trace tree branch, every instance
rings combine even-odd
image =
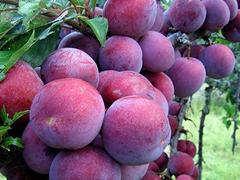
[[[199,132],[198,151],[198,161],[199,175],[199,180],[201,180],[202,176],[202,170],[203,154],[203,137],[204,125],[206,117],[210,112],[210,107],[211,97],[213,89],[213,86],[209,85],[205,90],[205,102],[200,119]]]
[[[180,136],[180,133],[182,129],[182,126],[183,122],[186,112],[189,98],[188,97],[186,98],[181,98],[180,103],[181,104],[181,108],[177,118],[178,120],[178,126],[177,130],[172,138],[170,143],[171,147],[171,154],[175,153],[177,150],[177,143]]]
[[[19,4],[18,0],[0,0],[0,3],[3,3],[13,5],[18,6],[18,2]]]
[[[236,134],[238,127],[237,120],[238,122],[238,116],[240,101],[240,97],[239,99],[240,93],[240,73],[238,73],[238,76],[236,86],[236,90],[235,97],[236,101],[235,106],[235,111],[233,119],[234,126],[233,129],[232,140],[233,138],[232,151],[234,155],[236,144],[237,146]]]

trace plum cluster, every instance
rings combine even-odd
[[[233,71],[235,63],[235,56],[228,47],[220,44],[206,45],[195,44],[190,48],[176,49],[167,36],[174,29],[188,34],[203,30],[214,31],[222,30],[223,34],[227,39],[235,42],[239,41],[240,31],[239,23],[240,17],[237,0],[175,0],[166,12],[157,0],[125,0],[107,0],[103,9],[97,7],[93,16],[103,16],[107,18],[109,23],[109,35],[104,47],[100,47],[98,42],[94,37],[73,31],[68,34],[63,30],[61,34],[62,38],[57,49],[46,58],[43,64],[34,71],[32,67],[20,59],[10,70],[0,85],[0,107],[5,106],[10,116],[19,111],[30,109],[29,120],[25,117],[18,123],[27,124],[22,136],[24,144],[23,157],[27,165],[34,171],[40,174],[49,174],[49,180],[56,180],[158,180],[162,178],[160,174],[166,170],[178,180],[198,179],[198,170],[193,161],[196,151],[195,145],[190,140],[178,140],[177,151],[170,156],[164,151],[178,128],[178,115],[181,108],[180,104],[174,101],[175,97],[186,97],[190,96],[200,89],[205,80],[206,76],[217,79],[229,76]]]

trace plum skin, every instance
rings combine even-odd
[[[54,158],[57,153],[57,151],[49,147],[41,141],[33,131],[30,122],[25,129],[23,133],[22,139],[24,144],[23,157],[28,166],[33,170],[38,173],[43,174],[48,174],[52,162]]]
[[[198,90],[199,90],[201,86],[204,82],[206,77],[206,72],[204,67],[202,63],[198,59],[192,58],[178,58],[173,66],[168,72],[168,74],[172,81],[174,85],[175,93],[176,96],[181,97],[186,97],[190,96]]]
[[[142,164],[144,165],[132,166],[122,165],[121,167],[121,171],[122,177],[121,175],[121,180],[134,180],[132,179],[136,180],[141,179],[146,173],[148,169],[149,165],[150,164]]]
[[[174,64],[175,60],[175,54],[174,49],[171,43],[168,39],[168,38],[163,35],[162,34],[155,31],[149,31],[141,38],[139,43],[142,49],[143,53],[143,66],[145,70],[147,70],[151,72],[162,72],[167,70]]]
[[[74,48],[61,48],[55,51],[47,57],[41,67],[41,76],[45,83],[58,79],[69,78],[78,78],[88,82],[88,83],[92,84],[92,86],[96,87],[98,86],[99,78],[99,74],[97,66],[93,59],[87,54],[81,50]]]
[[[206,9],[203,4],[200,0],[175,0],[171,5],[169,11],[169,18],[171,22],[174,27],[182,32],[189,33],[193,32],[199,29],[203,24],[205,20],[206,16]]]
[[[138,72],[140,72],[143,63],[142,60],[142,52],[141,48],[138,43],[134,39],[124,36],[111,36],[106,42],[104,47],[100,49],[99,60],[99,65],[101,70],[114,70],[119,71],[130,70]]]
[[[103,136],[103,140],[104,146],[106,150],[114,159],[122,164],[129,165],[136,165],[145,164],[151,162],[159,157],[170,140],[170,127],[166,116],[161,107],[154,101],[136,95],[134,96],[129,96],[119,99],[112,104],[107,111],[105,117],[102,130]],[[147,122],[145,117],[149,117],[148,118]]]
[[[53,81],[44,86],[34,98],[30,111],[30,120],[34,131],[42,141],[51,147],[59,149],[79,149],[91,143],[98,134],[101,128],[103,122],[105,111],[105,107],[102,98],[95,88],[88,83],[79,79],[70,78],[66,78]]]
[[[232,73],[235,65],[235,57],[231,49],[224,45],[219,44],[215,44],[208,47],[205,50],[204,49],[200,55],[200,59],[203,64],[205,67],[207,75],[208,76],[215,79],[220,79],[226,77]]]
[[[79,180],[86,179],[97,180],[101,179],[106,180],[121,180],[121,173],[120,166],[107,155],[102,149],[94,147],[94,148],[89,146],[75,151],[63,151],[58,154],[54,159],[52,164],[50,168],[49,179],[52,180]]]
[[[168,170],[169,168],[170,173],[176,176],[183,174],[190,175],[193,173],[194,169],[194,162],[191,156],[185,153],[179,152],[175,152],[169,159],[168,166]]]
[[[136,0],[132,0],[130,1],[124,0],[124,2],[121,0],[108,0],[105,4],[103,10],[103,14],[108,20],[109,26],[109,30],[112,34],[117,35],[124,35],[129,36],[134,38],[138,38],[143,35],[149,30],[150,30],[154,23],[156,17],[157,11],[157,4],[155,0],[141,0],[143,1]]]
[[[38,75],[30,65],[23,61],[19,60],[7,73],[5,78],[0,84],[0,108],[1,110],[4,105],[6,109],[6,110],[10,117],[12,117],[15,113],[20,111],[29,110],[33,99],[34,97],[39,91],[43,86],[43,82],[42,81],[39,77]],[[24,123],[28,121],[28,116],[25,117],[20,119],[20,121],[16,122],[21,124]]]

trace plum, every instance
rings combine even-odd
[[[174,85],[175,93],[176,96],[181,97],[186,97],[190,96],[200,89],[200,88],[204,82],[206,77],[206,72],[204,67],[202,63],[198,59],[192,58],[178,58],[175,63],[173,67],[168,71],[168,74],[172,81]]]
[[[102,94],[102,90],[106,82],[114,76],[114,74],[116,74],[119,72],[112,70],[108,70],[104,71],[101,71],[99,74],[99,81],[98,86],[97,88],[100,93],[101,94]]]
[[[91,143],[98,134],[101,128],[103,122],[105,111],[104,103],[100,95],[95,88],[88,83],[79,79],[69,78],[54,80],[43,87],[35,97],[30,110],[30,120],[34,131],[39,138],[46,144],[51,147],[59,149],[79,149]]]
[[[123,36],[111,36],[106,42],[104,47],[100,50],[99,59],[99,65],[101,70],[112,70],[121,71],[130,70],[138,72],[140,72],[143,63],[142,56],[142,52],[141,48],[137,42],[137,41],[129,37]]]
[[[149,29],[153,31],[157,31],[159,32],[162,28],[164,20],[163,19],[163,9],[160,2],[157,2],[157,13],[155,21],[151,29]]]
[[[149,164],[142,164],[144,165],[132,166],[122,165],[121,167],[121,171],[122,177],[121,175],[121,180],[141,180],[141,179],[146,173],[148,169]]]
[[[213,31],[217,31],[223,28],[229,22],[230,18],[230,11],[226,3],[222,0],[204,0],[202,1],[205,6],[207,10],[207,14],[206,19],[203,26],[205,29]]]
[[[102,139],[102,135],[100,134],[99,133],[93,141],[92,144],[94,147],[103,148],[104,148]]]
[[[23,61],[18,61],[7,73],[5,78],[0,84],[0,108],[1,110],[4,105],[6,109],[6,110],[10,117],[12,117],[15,113],[20,111],[29,110],[32,103],[32,101],[34,97],[39,91],[43,86],[43,82],[35,71],[30,65]],[[28,121],[28,116],[25,117],[20,119],[20,124],[25,123]]]
[[[202,45],[192,45],[190,51],[190,57],[192,57],[198,59],[199,59],[200,54],[206,47]],[[188,57],[188,49],[186,49],[183,54],[183,57]]]
[[[225,38],[230,41],[235,42],[240,42],[240,10],[238,10],[237,15],[233,20],[229,22],[229,24],[225,26],[222,30],[222,33]]]
[[[166,36],[169,32],[169,28],[173,26],[172,25],[169,19],[169,15],[167,14],[170,12],[166,11],[163,13],[163,24],[161,29],[160,32],[161,33]]]
[[[47,57],[41,67],[41,76],[45,83],[58,79],[69,78],[78,78],[88,82],[89,83],[96,87],[98,86],[99,78],[99,74],[98,69],[96,64],[91,57],[81,50],[74,48],[62,48],[55,51]]]
[[[81,50],[88,54],[94,61],[97,61],[100,45],[96,39],[88,35],[85,35],[81,33],[77,32],[73,32],[69,34],[62,39],[59,44],[58,49],[63,48],[68,48],[66,47],[72,48],[76,48]]]
[[[170,172],[172,174],[176,176],[183,174],[190,175],[193,173],[194,169],[194,162],[191,156],[185,153],[179,152],[174,152],[169,159],[168,165],[168,169]]]
[[[155,87],[161,91],[166,98],[169,103],[173,98],[174,96],[174,87],[172,81],[165,73],[161,72],[159,73],[145,73],[144,75],[153,85]]]
[[[199,170],[197,166],[195,166],[194,169],[193,174],[192,172],[191,176],[194,180],[198,180],[199,174]]]
[[[177,176],[176,180],[194,180],[191,176],[183,174],[178,176]]]
[[[178,121],[176,116],[173,116],[169,115],[168,117],[171,130],[171,137],[176,133],[178,126]]]
[[[178,115],[180,111],[181,107],[180,103],[179,103],[175,101],[171,101],[169,104],[169,115],[175,116],[179,116]]]
[[[52,162],[54,158],[57,153],[57,151],[52,148],[49,147],[41,141],[33,131],[31,125],[32,124],[28,124],[23,133],[22,139],[24,144],[23,157],[28,166],[33,170],[38,173],[43,174],[48,174]]]
[[[152,72],[162,72],[167,70],[174,64],[175,60],[175,54],[174,49],[169,39],[160,33],[155,31],[148,31],[141,39],[139,43],[142,49],[143,53],[143,65],[144,69],[149,71]]]
[[[156,0],[130,0],[132,1],[124,0],[108,0],[105,4],[103,10],[104,18],[105,16],[108,20],[110,33],[120,35],[124,35],[129,36],[134,38],[138,38],[143,35],[149,30],[150,30],[153,25],[156,18],[157,12],[157,5]]]
[[[150,164],[149,162],[148,170],[155,172],[159,172],[160,170],[157,164],[158,163],[152,162]]]
[[[162,172],[167,168],[168,162],[169,159],[167,154],[164,152],[163,152],[160,157],[157,157],[159,158],[154,161],[158,166],[161,173]]]
[[[188,140],[178,140],[177,146],[177,150],[181,152],[187,153],[188,154],[192,157],[194,157],[196,153],[196,147],[194,143]]]
[[[120,166],[107,155],[102,149],[98,148],[88,147],[79,150],[71,151],[62,151],[55,157],[51,166],[49,176],[49,180],[81,180],[85,179],[94,180],[121,180],[121,171]]]
[[[94,17],[103,16],[103,9],[99,7],[95,7],[94,12]]]
[[[205,67],[207,75],[208,76],[215,79],[220,79],[229,76],[233,71],[235,64],[235,57],[233,53],[230,48],[224,45],[219,44],[215,44],[208,47],[204,50],[202,52],[200,55],[200,59],[203,64]]]
[[[238,4],[237,0],[224,0],[224,1],[227,5],[229,9],[230,13],[230,20],[232,20],[237,16],[238,8]]]
[[[158,158],[164,150],[167,145],[170,141],[170,128],[167,117],[161,107],[154,101],[136,95],[134,96],[129,96],[119,99],[112,104],[107,111],[105,117],[102,130],[104,147],[109,154],[116,160],[122,164],[127,165],[139,165],[148,163]]]
[[[155,173],[151,171],[147,171],[147,172],[143,178],[140,180],[161,180],[161,177],[159,176]]]
[[[176,0],[172,2],[172,3],[169,10],[169,18],[172,24],[176,29],[182,31],[180,32],[190,33],[195,31],[199,29],[203,24],[205,20],[206,16],[206,9],[201,0]]]

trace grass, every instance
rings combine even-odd
[[[232,143],[231,134],[232,136],[232,127],[229,128],[229,131],[223,123],[221,118],[224,114],[224,111],[221,106],[225,103],[222,97],[214,93],[213,100],[210,108],[211,112],[207,117],[205,123],[204,135],[203,152],[205,162],[203,165],[203,173],[202,180],[236,180],[240,179],[240,132],[237,133],[237,140],[239,141],[239,145],[236,149],[234,156],[231,151]],[[188,134],[188,139],[193,140],[197,145],[198,139],[198,132],[199,120],[201,112],[200,112],[203,106],[204,100],[203,92],[199,91],[193,98],[192,106],[194,111],[193,115],[189,111],[187,116],[192,119],[196,126],[192,122],[188,121],[184,123],[184,127],[190,131],[191,133]],[[194,159],[197,160],[197,155]]]

